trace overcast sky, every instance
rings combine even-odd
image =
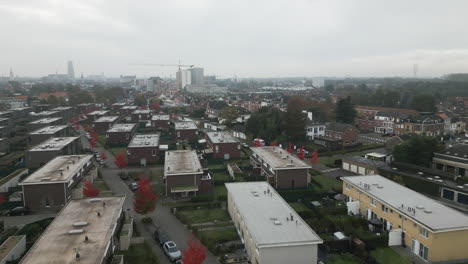
[[[41,76],[54,72],[65,73],[67,59],[74,62],[76,75],[102,74],[113,76],[135,74],[139,76],[155,75],[165,77],[175,76],[176,67],[164,67],[132,66],[129,62],[172,64],[179,62],[204,67],[206,73],[226,77],[330,76],[413,76],[413,64],[418,64],[418,76],[438,76],[452,72],[468,72],[468,1],[412,0],[243,0],[69,0],[0,0],[0,31],[2,35],[0,46],[0,75],[7,76],[10,68],[19,76]]]

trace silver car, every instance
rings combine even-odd
[[[171,261],[175,261],[182,258],[182,256],[181,252],[178,248],[174,241],[168,241],[163,245],[163,249],[165,253],[169,258]]]

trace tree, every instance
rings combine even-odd
[[[205,259],[206,259],[206,255],[207,249],[197,240],[196,240],[192,235],[187,242],[188,246],[184,251],[183,254],[182,262],[184,263],[191,264],[202,264]]]
[[[409,163],[422,166],[428,166],[432,160],[434,152],[440,151],[443,147],[439,143],[437,139],[433,137],[417,136],[408,141],[398,145],[394,148],[393,152],[395,160],[401,162]]]
[[[139,95],[135,96],[134,100],[134,104],[141,107],[142,106],[147,105],[147,101],[145,97],[142,95]]]
[[[318,160],[318,152],[316,151],[314,151],[311,156],[311,163],[313,164],[317,164]]]
[[[141,178],[138,182],[138,188],[135,195],[134,206],[134,210],[139,214],[145,215],[150,212],[154,211],[156,207],[156,202],[158,198],[158,195],[153,193],[151,183],[148,178]]]
[[[284,127],[283,118],[284,113],[280,110],[276,108],[270,107],[263,107],[256,112],[251,115],[251,116],[247,121],[245,129],[246,133],[253,138],[259,137],[269,142],[276,139],[283,134]]]
[[[298,158],[302,160],[304,160],[305,156],[304,148],[301,146],[300,150],[299,148]]]
[[[105,152],[103,152],[105,151],[101,152],[100,157],[101,160],[106,160],[107,158],[107,156]]]
[[[343,99],[341,99],[337,102],[335,110],[336,114],[336,122],[346,123],[350,124],[354,123],[354,120],[357,114],[356,109],[355,111],[354,106],[351,102],[351,97],[348,96],[347,98]]]
[[[230,126],[234,123],[239,116],[239,112],[242,110],[237,106],[227,106],[220,114],[219,116],[221,120],[222,118],[223,123],[229,127]]]
[[[434,112],[437,110],[435,101],[434,96],[426,94],[422,94],[414,96],[411,102],[411,107],[416,110],[422,112]]]
[[[287,152],[292,153],[293,153],[293,150],[292,143],[288,143],[288,147]]]
[[[83,196],[84,194],[87,197],[96,197],[98,196],[100,191],[96,187],[92,185],[90,181],[86,180],[84,180]]]
[[[288,99],[288,103],[287,110],[284,121],[286,134],[290,139],[295,140],[300,140],[304,139],[305,135],[305,124],[306,118],[303,112],[305,110],[309,107],[309,102],[303,97],[297,96],[293,96]]]
[[[123,168],[127,167],[128,163],[124,152],[121,152],[116,155],[114,163],[119,169],[123,169]]]

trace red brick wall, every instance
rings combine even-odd
[[[176,130],[175,133],[175,139],[178,140],[189,140],[198,138],[198,130],[196,129],[187,129],[185,130]]]
[[[136,148],[129,148],[127,149],[129,153],[128,153],[127,157],[128,159],[128,163],[132,165],[140,165],[141,158],[142,159],[146,159],[146,163],[147,165],[154,164],[158,161],[159,157],[159,147],[138,147]],[[157,155],[153,156],[153,154],[153,149]]]

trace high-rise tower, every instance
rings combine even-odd
[[[68,77],[71,79],[75,79],[75,75],[74,70],[73,63],[72,61],[68,61]]]

